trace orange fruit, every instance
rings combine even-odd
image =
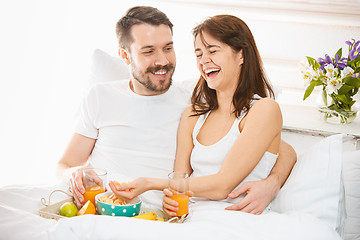
[[[79,211],[78,210],[77,216],[79,216],[87,214],[95,214],[96,212],[94,204],[89,200],[88,200]]]

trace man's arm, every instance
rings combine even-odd
[[[96,139],[89,138],[84,136],[77,133],[74,133],[63,155],[59,161],[58,160],[57,175],[58,177],[65,180],[69,180],[73,171],[69,171],[70,168],[76,167],[84,165],[87,161],[90,155],[95,144]]]
[[[244,193],[247,195],[237,203],[225,209],[228,210],[237,210],[250,213],[257,214],[261,214],[264,210],[276,196],[280,189],[286,181],[297,159],[296,153],[290,145],[283,141],[281,141],[279,148],[279,156],[272,170],[267,178],[259,181],[247,182],[229,194],[229,198],[235,198],[239,196]]]
[[[78,167],[85,165],[95,145],[96,139],[89,138],[84,136],[77,133],[74,133],[67,148],[58,163],[57,172],[57,177],[70,182],[75,200],[78,206],[79,207],[83,201],[83,194],[85,190],[82,180],[82,170]]]

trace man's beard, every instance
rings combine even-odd
[[[174,72],[174,65],[172,64],[166,64],[168,65],[152,67],[148,67],[145,72],[141,72],[135,67],[137,66],[132,65],[132,74],[133,78],[148,89],[154,92],[163,92],[169,89],[172,83],[172,76]],[[169,75],[169,79],[159,80],[155,80],[151,81],[151,80],[147,75],[146,77],[146,73],[151,73],[156,72],[161,70],[166,70]],[[152,82],[155,81],[161,84],[156,84]]]

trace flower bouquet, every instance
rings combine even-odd
[[[308,86],[304,94],[303,101],[310,96],[316,86],[322,86],[322,97],[325,105],[318,110],[323,113],[326,121],[330,122],[339,121],[339,123],[344,124],[349,123],[356,118],[357,112],[353,107],[354,103],[356,102],[355,98],[360,95],[358,91],[360,87],[360,41],[353,40],[344,42],[349,46],[349,52],[347,57],[342,57],[342,47],[338,50],[332,59],[327,53],[324,58],[318,58],[318,60],[307,56],[307,64],[302,64],[303,68],[301,72],[303,79],[305,79]]]

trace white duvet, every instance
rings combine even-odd
[[[257,216],[240,212],[221,210],[217,207],[215,209],[213,201],[199,202],[191,205],[191,216],[184,224],[169,223],[119,217],[92,215],[62,219],[58,221],[43,218],[38,215],[38,209],[43,207],[40,201],[41,197],[48,197],[51,191],[60,188],[60,186],[35,187],[31,186],[19,187],[18,186],[0,188],[0,239],[57,239],[61,240],[82,239],[207,239],[224,239],[279,240],[283,239],[290,240],[303,239],[326,240],[341,239],[338,234],[325,223],[313,216],[297,212],[290,212],[281,214],[272,212]],[[59,193],[52,196],[52,204],[67,197]]]

